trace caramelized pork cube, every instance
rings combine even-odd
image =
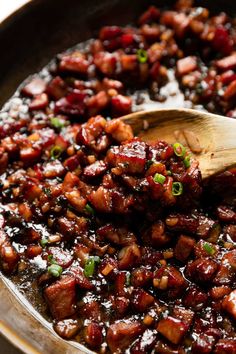
[[[89,177],[96,177],[100,176],[106,172],[107,168],[107,164],[102,160],[99,160],[90,165],[85,167],[83,172],[84,176]]]
[[[224,71],[228,70],[233,69],[236,67],[236,54],[234,51],[234,53],[228,56],[223,58],[216,61],[216,65],[220,70],[224,70]]]
[[[140,262],[141,256],[141,254],[140,249],[138,245],[134,243],[134,244],[127,246],[122,248],[118,255],[119,264],[118,262],[119,269],[128,269],[136,265]]]
[[[222,303],[222,308],[226,311],[235,319],[236,319],[236,290],[233,290],[229,295],[225,297]]]
[[[126,144],[119,147],[114,147],[109,150],[107,154],[107,160],[110,165],[113,166],[121,167],[124,172],[131,174],[136,174],[143,173],[145,168],[146,158],[146,144],[138,139],[137,138]]]
[[[197,282],[203,283],[211,281],[215,274],[218,268],[218,264],[214,261],[210,259],[206,258],[200,258],[188,264],[186,270],[186,274]]]
[[[108,240],[113,243],[117,245],[126,246],[136,242],[137,240],[134,234],[125,227],[116,227],[111,224],[107,224],[97,229],[97,234],[103,238]]]
[[[215,276],[214,281],[213,279],[214,284],[219,285],[230,285],[233,280],[235,275],[236,263],[236,250],[232,250],[232,251],[227,252],[223,255],[218,271]]]
[[[102,329],[100,325],[99,324],[95,322],[91,322],[85,327],[84,332],[84,337],[85,341],[91,348],[95,348],[97,347],[99,348],[102,343],[103,339]]]
[[[70,339],[74,337],[80,329],[81,327],[81,325],[78,320],[74,319],[64,319],[66,320],[57,321],[53,327],[55,331],[56,331],[58,335],[65,339]]]
[[[38,95],[42,94],[46,89],[46,82],[42,79],[38,77],[35,77],[28,83],[23,87],[21,91],[24,95],[32,97]]]
[[[184,336],[186,335],[188,328],[185,324],[185,323],[180,320],[170,316],[167,317],[167,318],[160,320],[157,327],[157,331],[160,333],[172,343],[174,344],[178,344],[182,341]]]
[[[5,272],[9,274],[14,272],[16,269],[20,257],[16,250],[15,249],[7,239],[0,245],[0,266],[3,270]]]
[[[89,62],[83,54],[79,52],[78,52],[71,53],[73,54],[63,56],[59,64],[59,70],[62,71],[66,71],[78,73],[83,74],[87,74],[90,63]]]
[[[133,139],[134,136],[133,133],[131,126],[124,123],[122,120],[118,119],[114,119],[109,121],[108,121],[105,127],[105,129],[106,133],[111,134],[111,135],[116,141],[120,143],[124,141]]]
[[[176,259],[182,262],[184,262],[188,259],[192,252],[194,248],[194,246],[196,242],[193,238],[183,235],[181,235],[178,240],[174,250],[174,254]]]
[[[142,289],[134,289],[132,293],[132,298],[131,302],[134,309],[140,312],[144,312],[146,310],[152,305],[154,301],[154,297]]]
[[[112,97],[111,102],[111,106],[112,112],[115,117],[117,117],[131,113],[132,107],[132,100],[130,97],[122,95],[118,94],[120,95],[114,96]]]
[[[64,276],[54,283],[45,288],[44,293],[45,299],[49,307],[49,309],[53,317],[58,320],[61,320],[71,316],[75,313],[76,309],[76,291],[75,287],[76,283],[75,278],[70,276]]]
[[[107,341],[109,348],[112,352],[116,352],[118,350],[123,351],[129,347],[129,346],[134,340],[137,337],[142,333],[144,329],[141,324],[140,322],[133,320],[124,320],[126,321],[122,321],[116,322],[110,325],[107,332]]]
[[[181,76],[188,74],[193,71],[197,69],[197,58],[194,56],[191,56],[180,59],[177,62],[177,74]]]
[[[194,287],[190,287],[187,291],[183,299],[183,302],[185,306],[197,311],[202,309],[206,303],[208,299],[208,295],[199,289]]]
[[[232,354],[236,353],[236,339],[220,339],[216,345],[213,353],[216,354]]]
[[[103,74],[109,76],[113,75],[115,73],[117,64],[117,59],[116,54],[111,53],[107,52],[99,52],[94,55],[94,63],[97,69]]]

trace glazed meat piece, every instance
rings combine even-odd
[[[174,344],[179,344],[182,340],[187,331],[187,326],[182,322],[178,319],[169,316],[167,318],[160,320],[157,327],[157,331],[163,335],[165,337],[171,342]]]
[[[186,274],[191,277],[195,279],[196,282],[209,282],[214,276],[218,268],[218,264],[214,261],[206,258],[200,258],[190,263],[189,263],[186,269]]]
[[[19,260],[19,256],[18,254],[8,239],[7,235],[2,230],[0,233],[0,263],[3,270],[7,273],[11,273],[15,271],[17,265]]]
[[[180,261],[184,262],[188,259],[192,252],[194,248],[195,243],[196,243],[194,239],[190,237],[183,235],[182,234],[179,238],[174,250],[175,254],[175,258]]]
[[[70,319],[67,319],[59,321],[54,325],[54,329],[57,333],[59,335],[63,338],[66,339],[70,339],[74,337],[78,332],[81,326],[77,320]]]
[[[114,166],[119,166],[123,172],[131,174],[140,174],[144,172],[146,160],[146,144],[136,139],[125,145],[121,146],[118,148],[112,148],[108,153],[107,157],[108,163]]]
[[[116,352],[118,350],[123,350],[129,346],[134,340],[136,337],[142,333],[144,329],[143,327],[139,322],[135,321],[129,321],[127,320],[122,322],[123,321],[117,322],[115,323],[110,326],[107,332],[107,342],[109,347],[112,352]]]
[[[44,290],[44,295],[47,302],[49,306],[50,311],[54,318],[58,320],[63,319],[69,317],[75,313],[76,300],[75,279],[69,276],[66,276],[49,286]]]
[[[85,341],[89,346],[93,348],[100,347],[100,346],[102,343],[103,337],[102,332],[102,328],[97,323],[93,322],[92,322],[86,327],[85,328],[85,332],[84,337],[85,335]]]
[[[214,354],[225,354],[234,353],[236,350],[236,343],[235,339],[220,339],[218,343],[217,343],[215,347]]]
[[[236,318],[236,289],[229,294],[229,295],[225,297],[222,303],[223,310],[224,308],[229,314],[235,318]]]
[[[213,233],[217,225],[217,223],[209,218],[206,217],[202,215],[193,215],[191,216],[187,215],[183,215],[176,214],[172,215],[169,215],[166,220],[167,227],[171,230],[179,231],[189,233],[195,235],[204,239],[206,238],[210,238],[212,233]]]

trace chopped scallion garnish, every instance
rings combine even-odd
[[[142,63],[146,63],[148,59],[148,54],[146,50],[142,49],[138,49],[137,52],[137,57],[139,62]]]
[[[52,254],[48,255],[48,262],[51,264],[56,264],[57,266],[57,263],[55,259],[54,259]]]
[[[60,129],[64,127],[64,122],[60,119],[56,117],[54,117],[50,119],[51,125],[55,128]]]
[[[186,148],[181,144],[179,143],[175,143],[174,145],[173,143],[174,152],[176,156],[180,157],[184,157],[186,152]]]
[[[61,155],[63,150],[62,149],[60,146],[57,145],[53,147],[50,152],[50,155],[53,160],[58,159]]]
[[[154,182],[161,184],[165,184],[164,183],[166,179],[166,177],[164,175],[157,173],[155,174],[153,180],[154,178]]]
[[[131,274],[132,273],[128,272],[126,274],[126,285],[129,286],[130,286],[131,282]]]
[[[86,262],[85,265],[84,270],[84,274],[87,278],[92,277],[95,271],[96,263],[97,265],[100,261],[100,257],[96,256],[92,257],[89,257]]]
[[[209,255],[213,255],[215,254],[215,250],[212,246],[212,245],[206,242],[205,244],[204,242],[203,248]]]
[[[94,209],[88,204],[86,204],[85,208],[86,212],[88,212],[90,214],[94,215],[95,213]]]
[[[183,186],[181,182],[173,182],[172,187],[172,192],[173,196],[180,196],[183,192]]]
[[[41,246],[44,247],[48,244],[48,239],[46,238],[42,238],[40,241]]]
[[[55,277],[60,277],[60,274],[61,276],[63,270],[62,267],[57,264],[51,264],[47,269],[48,273]]]
[[[189,168],[191,164],[190,161],[190,157],[188,154],[184,159],[183,161],[186,168]]]

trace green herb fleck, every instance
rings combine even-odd
[[[51,265],[52,264],[58,265],[57,264],[56,260],[52,257],[54,256],[50,254],[49,256],[48,254],[48,261]]]
[[[158,183],[163,185],[166,179],[166,177],[164,175],[157,173],[155,174],[153,180],[154,178],[154,182]]]
[[[180,157],[184,157],[186,152],[186,148],[181,144],[179,143],[175,143],[174,145],[173,143],[174,152],[176,156]]]
[[[46,238],[42,238],[40,241],[41,246],[44,247],[48,244],[48,239]]]
[[[64,121],[56,117],[54,117],[50,119],[51,125],[55,128],[60,129],[64,127]]]
[[[203,248],[209,255],[214,255],[216,251],[212,246],[212,245],[208,243],[204,243]]]
[[[126,284],[125,282],[126,286],[130,286],[131,284],[131,273],[130,272],[126,272]]]
[[[142,63],[146,63],[148,59],[148,54],[146,50],[142,49],[138,49],[137,52],[137,57],[139,62]]]
[[[90,214],[94,215],[95,213],[94,209],[87,203],[85,207],[85,211]]]
[[[96,256],[92,257],[89,257],[86,262],[85,265],[84,270],[84,274],[87,278],[92,277],[95,271],[96,264],[97,265],[100,261],[100,257]]]
[[[172,172],[169,170],[167,170],[167,175],[170,176],[172,175]]]
[[[183,192],[183,186],[181,182],[173,182],[172,187],[172,192],[173,196],[180,196]]]
[[[62,273],[63,270],[62,267],[57,264],[51,264],[47,269],[48,273],[53,276],[56,277],[60,277]]]
[[[54,160],[58,159],[61,155],[63,151],[61,147],[57,145],[55,146],[51,149],[50,154],[51,158]]]
[[[191,164],[190,160],[190,156],[188,154],[184,159],[183,161],[186,168],[189,168]]]

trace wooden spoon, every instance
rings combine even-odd
[[[154,111],[145,111],[133,113],[123,117],[122,120],[133,127],[134,133],[146,141],[164,140],[170,143],[179,142],[186,146],[190,150],[192,155],[198,159],[202,175],[204,179],[221,172],[235,165],[236,165],[236,120],[229,118],[201,111],[186,109],[162,109]]]

